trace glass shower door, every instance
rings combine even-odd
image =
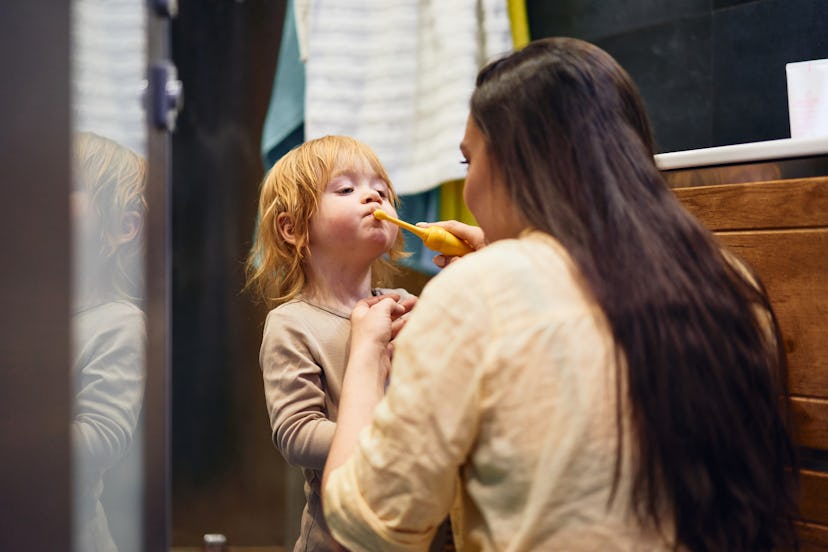
[[[71,117],[71,168],[70,219],[72,231],[72,293],[70,314],[72,407],[71,430],[73,497],[72,507],[73,547],[75,552],[98,551],[138,552],[143,549],[143,401],[146,382],[145,237],[147,205],[147,129],[144,96],[146,59],[146,4],[140,0],[73,0],[71,15],[70,95]]]
[[[108,551],[131,552],[166,549],[169,541],[168,420],[167,296],[169,287],[167,260],[169,253],[167,210],[169,132],[173,125],[181,87],[168,60],[168,18],[174,11],[174,2],[131,0],[72,0],[71,34],[71,157],[72,295],[70,321],[73,398],[71,429],[73,477],[73,547],[76,552]]]

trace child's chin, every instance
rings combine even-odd
[[[389,250],[394,246],[395,240],[385,237],[377,236],[377,238],[371,242],[377,257],[382,255]]]

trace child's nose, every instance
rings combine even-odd
[[[374,190],[370,190],[364,194],[363,198],[363,202],[367,203],[372,201],[381,203],[382,199],[378,191]]]

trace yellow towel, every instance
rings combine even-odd
[[[515,49],[519,49],[525,46],[530,40],[530,35],[525,0],[507,0],[508,6],[508,10],[511,27],[513,42]]]
[[[460,179],[446,182],[440,187],[439,210],[439,220],[455,220],[472,225],[477,225],[476,220],[465,204],[463,198],[463,190],[464,180]]]

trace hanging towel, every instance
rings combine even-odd
[[[412,195],[402,196],[398,213],[399,217],[403,220],[413,222],[438,220],[440,193],[439,188],[434,189]],[[425,246],[420,238],[407,231],[399,230],[404,234],[405,248],[412,256],[400,261],[402,264],[425,274],[436,274],[439,270],[432,261],[433,257],[438,254]]]
[[[302,143],[304,139],[304,126],[305,69],[299,55],[299,42],[297,36],[296,17],[294,13],[294,0],[288,0],[286,7],[277,64],[270,101],[262,132],[261,153],[265,170],[269,170],[277,160],[295,146]]]
[[[455,220],[473,225],[477,224],[475,219],[465,204],[463,197],[464,178],[443,183],[440,187],[439,208],[439,220]],[[525,0],[507,0],[507,4],[511,30],[511,34],[514,48],[519,49],[526,45],[530,40],[529,28]]]
[[[464,202],[463,195],[464,180],[455,180],[445,183],[440,187],[439,208],[439,220],[455,220],[472,225],[477,225],[476,220]]]
[[[417,193],[435,188],[445,181],[464,177],[464,169],[459,163],[458,145],[463,136],[469,101],[478,69],[491,58],[511,50],[512,41],[507,4],[502,0],[455,0],[448,2],[428,0],[296,0],[297,35],[306,70],[305,137],[309,139],[328,134],[352,135],[372,147],[383,162],[398,193],[402,195]]]
[[[72,4],[71,57],[72,126],[74,131],[90,131],[111,139],[143,156],[147,153],[147,114],[139,93],[141,76],[146,72],[146,9],[144,5],[133,0],[75,0]]]
[[[519,49],[525,46],[531,39],[526,8],[526,4],[525,0],[509,0],[507,1],[512,33],[513,45],[515,49]]]

